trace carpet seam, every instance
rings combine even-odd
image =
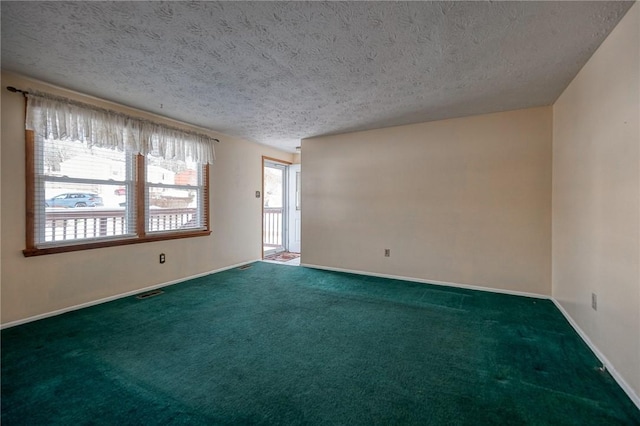
[[[607,358],[589,338],[557,300],[551,296],[522,292],[456,283],[429,280],[417,278],[375,273],[316,265],[312,264],[301,264],[301,266],[315,269],[356,274],[361,275],[401,280],[405,281],[445,286],[481,291],[542,299],[552,301],[556,307],[593,353],[606,367],[609,371],[612,377],[629,397],[639,410],[640,408],[640,396],[637,395],[632,387],[626,382]]]

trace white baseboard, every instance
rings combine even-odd
[[[491,292],[519,296],[542,299],[551,299],[551,297],[547,295],[495,288],[473,285],[448,282],[431,280],[409,277],[361,271],[307,264],[301,264],[301,266],[317,269],[339,272],[370,276],[400,280],[413,282],[443,286],[453,287]]]
[[[42,319],[93,306],[122,298],[131,296],[160,288],[169,286],[193,279],[235,268],[247,264],[259,261],[259,259],[256,259],[228,266],[214,270],[189,276],[182,278],[142,288],[96,300],[72,306],[49,312],[10,322],[0,325],[0,329],[8,328]]]
[[[634,390],[624,379],[618,372],[608,359],[590,339],[586,333],[581,329],[575,321],[558,301],[552,297],[552,301],[574,329],[588,346],[609,372],[614,379],[625,392],[636,406],[640,409],[640,397],[636,394]]]

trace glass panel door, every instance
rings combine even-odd
[[[285,250],[285,232],[286,224],[285,205],[286,183],[286,165],[265,160],[263,170],[263,256],[280,252]]]

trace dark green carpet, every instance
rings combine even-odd
[[[2,331],[2,424],[367,424],[640,424],[640,413],[609,375],[598,370],[598,361],[550,301],[270,264],[258,262],[246,271],[231,270],[165,288],[164,295],[144,300],[131,297]]]

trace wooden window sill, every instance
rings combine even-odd
[[[178,239],[208,236],[213,232],[209,230],[197,230],[199,231],[187,232],[154,234],[146,235],[143,237],[133,237],[129,238],[112,240],[94,241],[87,243],[83,243],[55,246],[40,248],[28,248],[23,251],[23,256],[28,257],[78,251],[100,248],[111,247],[135,244]]]

